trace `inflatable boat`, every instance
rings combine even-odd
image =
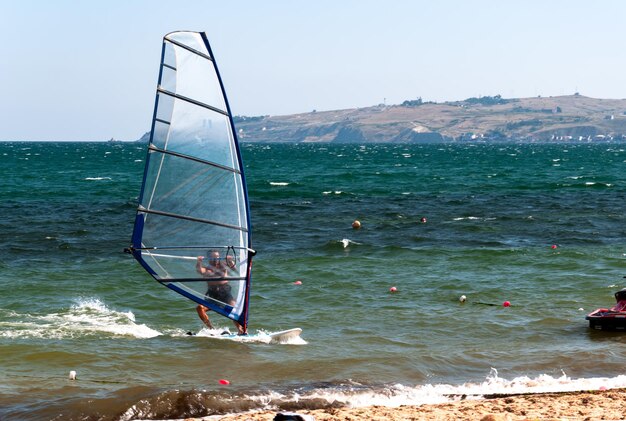
[[[626,288],[615,293],[616,305],[609,309],[603,308],[598,309],[588,314],[586,318],[589,322],[590,328],[600,330],[626,330]]]

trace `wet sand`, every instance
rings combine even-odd
[[[296,413],[312,415],[316,421],[339,420],[343,421],[372,420],[378,421],[387,420],[480,420],[484,421],[525,420],[584,420],[588,421],[601,420],[626,420],[626,389],[612,389],[603,391],[570,392],[500,396],[489,396],[480,400],[465,399],[453,402],[433,405],[389,407],[375,406],[369,407],[311,410],[300,410]],[[222,421],[271,421],[279,411],[264,411],[245,414],[231,415],[218,418]]]

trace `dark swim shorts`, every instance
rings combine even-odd
[[[235,300],[231,294],[231,286],[227,284],[222,284],[224,285],[219,285],[209,286],[206,295],[211,298],[224,303],[229,304]]]

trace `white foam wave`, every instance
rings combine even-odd
[[[603,185],[601,186],[611,187],[614,185],[610,183],[591,182],[585,182],[585,185],[588,186]]]
[[[108,180],[112,180],[112,178],[110,177],[86,177],[85,180],[88,181],[95,181]]]
[[[357,245],[361,244],[359,243],[346,238],[343,239],[338,242],[341,243],[345,249],[346,248],[348,247],[352,244]]]
[[[489,221],[496,220],[496,218],[494,217],[481,217],[469,216],[467,217],[459,217],[453,218],[454,221],[469,220],[478,220]]]
[[[286,337],[278,341],[273,339],[270,335],[274,332],[267,332],[263,330],[257,330],[256,333],[250,331],[248,335],[238,336],[240,335],[235,335],[227,329],[213,329],[203,328],[193,336],[223,340],[227,340],[244,343],[263,343],[268,344],[272,343],[276,344],[297,345],[306,345],[307,343],[304,339],[299,336]]]
[[[285,182],[270,182],[269,184],[273,186],[287,186],[291,183]]]
[[[350,407],[378,406],[395,407],[403,405],[415,405],[436,404],[457,401],[462,399],[475,400],[483,399],[485,395],[503,395],[568,392],[612,389],[626,387],[626,375],[609,378],[589,378],[571,379],[565,373],[560,377],[555,377],[545,374],[532,378],[523,376],[508,380],[498,377],[497,370],[493,369],[491,373],[483,383],[468,383],[460,385],[440,384],[432,384],[409,386],[400,384],[390,385],[383,388],[374,388],[356,384],[350,387],[322,388],[292,396],[282,395],[273,391],[274,399],[289,400],[319,399],[337,403],[342,403]]]
[[[137,324],[133,313],[129,311],[125,312],[109,309],[103,302],[96,298],[88,298],[86,299],[79,299],[69,309],[55,313],[41,315],[23,314],[14,314],[9,318],[15,320],[8,320],[0,323],[0,337],[13,338],[27,338],[31,337],[44,338],[53,338],[57,339],[78,337],[96,334],[111,334],[115,336],[128,336],[138,338],[149,338],[161,335],[161,333],[143,324]]]

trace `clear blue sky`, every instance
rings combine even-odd
[[[169,31],[185,29],[207,32],[223,78],[233,113],[243,115],[273,115],[368,106],[384,102],[392,104],[419,97],[437,102],[500,94],[505,97],[551,96],[575,93],[598,98],[626,98],[626,1],[550,0],[434,0],[330,0],[302,1],[118,0],[96,1],[0,0],[0,84],[2,91],[0,106],[0,140],[77,140],[136,139],[149,129],[157,78],[162,36]]]

